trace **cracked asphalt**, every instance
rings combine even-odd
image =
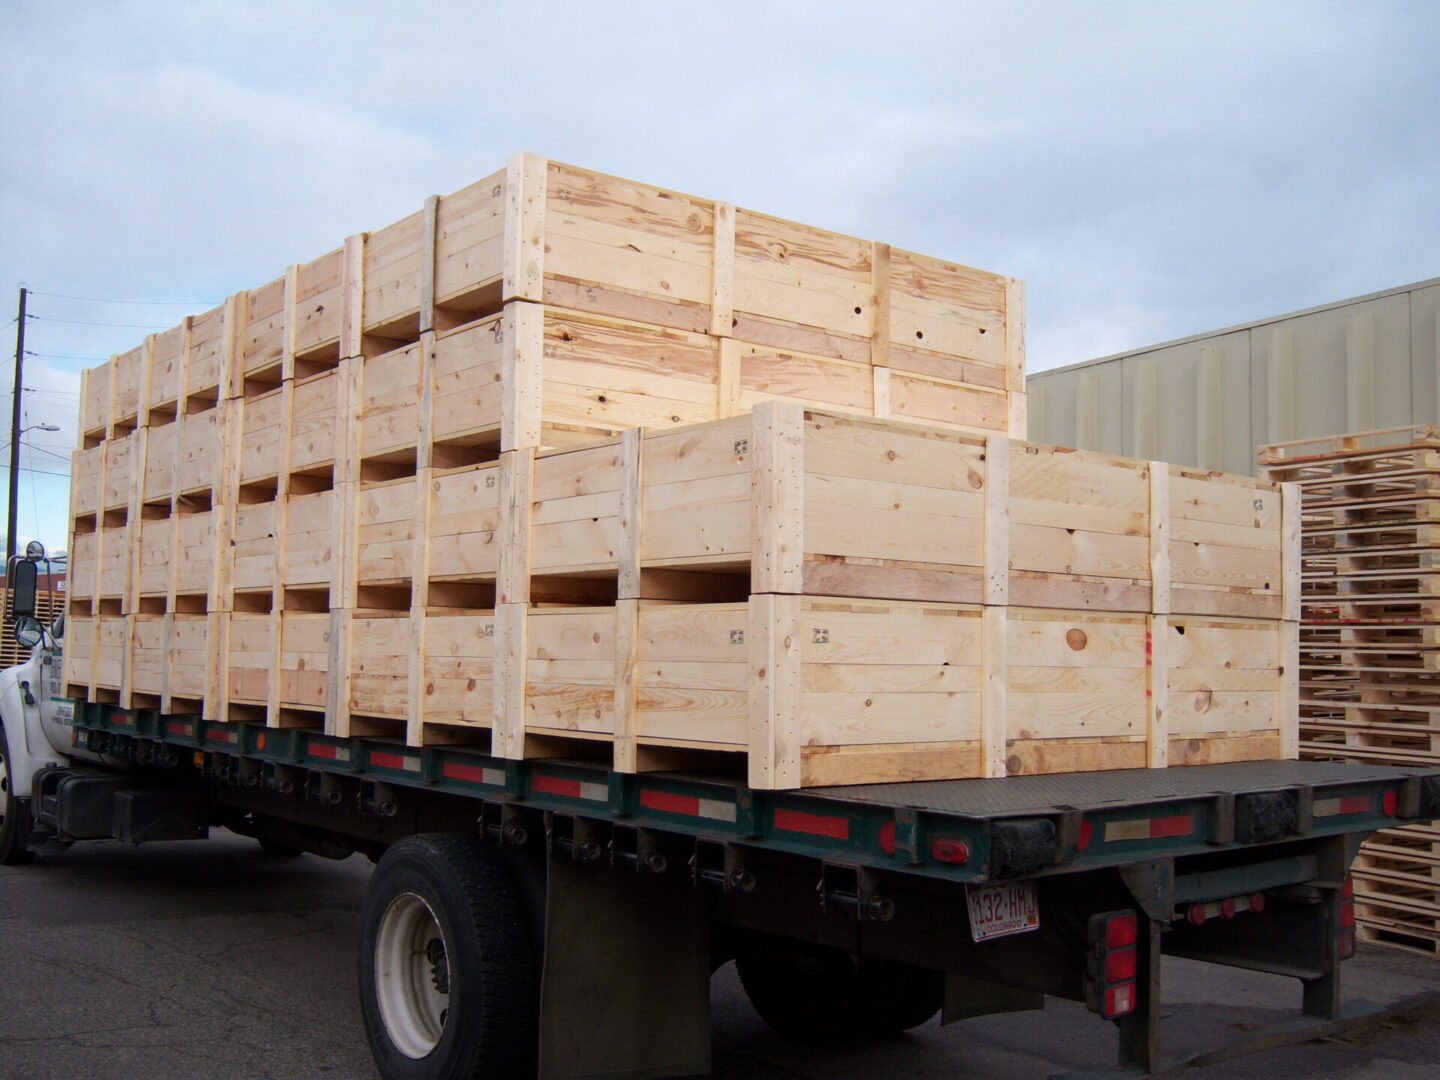
[[[360,856],[338,863],[310,857],[271,860],[251,841],[218,831],[212,841],[131,847],[115,843],[88,843],[28,867],[0,869],[0,1080],[372,1080],[376,1075],[364,1043],[355,991],[355,943],[359,906],[372,866]],[[1102,1068],[1114,1061],[1114,1030],[1073,1003],[1051,1001],[1044,1012],[981,1018],[943,1028],[934,1022],[901,1038],[854,1046],[822,1048],[788,1045],[771,1034],[750,1008],[729,966],[713,980],[715,1076],[725,1080],[920,1080],[1041,1077],[1060,1072]],[[1440,963],[1404,954],[1367,948],[1345,967],[1349,994],[1381,1003],[1412,1001],[1406,1014],[1361,1033],[1259,1054],[1188,1073],[1197,1080],[1297,1080],[1431,1080],[1440,1057],[1440,1004]],[[1290,980],[1167,959],[1167,1047],[1204,1046],[1294,1014],[1299,988]]]

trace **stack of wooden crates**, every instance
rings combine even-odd
[[[1274,480],[1297,484],[1302,491],[1304,588],[1301,657],[1300,743],[1303,756],[1429,767],[1440,765],[1440,428],[1424,425],[1277,444],[1260,448],[1260,471]],[[1440,956],[1440,822],[1383,830],[1363,846],[1355,867],[1358,926],[1366,939],[1432,956]]]
[[[179,326],[87,373],[75,484],[67,681],[75,697],[229,720],[403,739],[413,746],[469,742],[498,756],[597,755],[628,771],[747,759],[750,783],[766,788],[1271,758],[1292,755],[1298,516],[1280,489],[1263,482],[1024,443],[1023,300],[1012,279],[522,154],[503,171]]]

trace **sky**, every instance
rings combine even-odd
[[[521,149],[1024,278],[1028,287],[1028,367],[1036,371],[1440,275],[1440,2],[1406,2],[930,2],[823,0],[640,3],[243,0],[10,0],[0,3],[0,310],[0,357],[13,350],[13,300],[21,283],[34,290],[28,323],[23,425],[57,424],[22,436],[18,533],[63,549],[79,371],[239,289],[256,287],[360,231],[378,228],[493,171]],[[14,367],[0,360],[0,385],[11,386]]]

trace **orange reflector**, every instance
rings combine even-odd
[[[1398,796],[1396,790],[1392,789],[1384,792],[1382,799],[1382,809],[1385,815],[1390,816],[1395,816],[1398,804]]]
[[[193,755],[193,763],[198,767],[202,767],[205,761],[205,757],[204,753],[200,751],[196,751]]]

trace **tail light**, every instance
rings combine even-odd
[[[1139,918],[1134,911],[1125,910],[1094,915],[1089,921],[1088,930],[1090,949],[1087,970],[1087,1003],[1090,1009],[1109,1019],[1117,1019],[1134,1011],[1138,1004],[1138,948]]]
[[[1342,960],[1350,958],[1356,953],[1356,922],[1353,878],[1348,873],[1341,891],[1339,904],[1338,935],[1339,955]]]

